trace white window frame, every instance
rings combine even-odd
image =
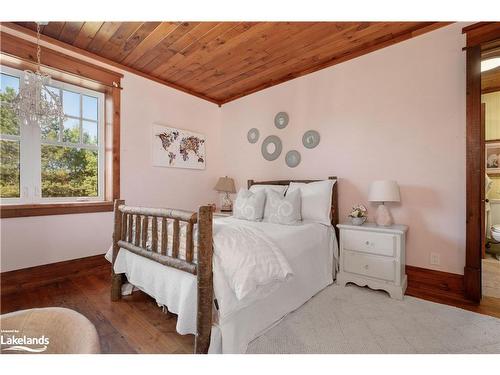
[[[77,143],[62,142],[62,131],[60,131],[60,141],[46,140],[42,139],[40,127],[36,125],[20,123],[20,136],[0,135],[0,140],[20,140],[20,198],[0,198],[0,204],[27,204],[50,203],[105,201],[105,130],[104,115],[105,95],[102,93],[52,79],[49,86],[80,94],[80,117],[66,116],[79,120],[81,133],[83,120],[95,122],[95,120],[83,118],[82,95],[98,98],[98,115],[97,119],[98,133],[97,146],[83,143],[82,139]],[[42,197],[41,164],[41,145],[51,145],[94,150],[98,152],[98,194],[94,197]],[[0,73],[20,78],[20,87],[24,84],[23,79],[24,71],[0,65]]]

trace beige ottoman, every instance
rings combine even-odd
[[[2,354],[15,353],[31,354],[36,353],[45,353],[56,354],[60,353],[85,354],[93,354],[100,353],[99,337],[94,326],[85,316],[71,309],[53,307],[24,310],[0,315],[0,324],[2,339]]]

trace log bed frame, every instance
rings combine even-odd
[[[115,274],[114,266],[118,252],[122,248],[163,265],[196,275],[197,279],[197,325],[195,339],[194,354],[208,353],[212,323],[213,295],[212,260],[213,251],[212,232],[213,212],[211,206],[201,206],[197,212],[164,208],[150,208],[126,206],[124,200],[114,200],[114,222],[112,268],[111,291],[111,301],[118,301],[121,297],[121,288],[125,278],[125,274]],[[338,204],[337,183],[334,183],[332,191],[331,221],[337,233],[338,215]],[[292,180],[260,181],[248,180],[248,189],[253,185],[287,185],[291,182],[300,182],[305,183],[314,182],[320,180]],[[179,258],[180,238],[180,225],[182,221],[186,226],[185,259]],[[171,255],[168,255],[168,220],[173,222],[172,244]],[[196,223],[198,227],[198,247],[196,262],[194,258],[194,227]],[[159,228],[161,232],[161,238],[158,242],[158,232]],[[151,232],[147,231],[151,220]],[[337,181],[337,176],[328,178]],[[150,243],[150,249],[147,249],[147,243]]]

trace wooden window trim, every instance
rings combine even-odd
[[[0,205],[0,218],[10,218],[21,217],[106,212],[113,211],[113,200],[120,198],[120,123],[121,79],[123,75],[64,54],[46,47],[42,47],[42,70],[50,74],[54,79],[93,90],[103,92],[105,96],[105,124],[106,128],[105,143],[105,201],[48,203],[32,204],[8,204]],[[0,58],[0,64],[22,70],[35,68],[36,48],[34,43],[1,31]]]

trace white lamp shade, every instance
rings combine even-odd
[[[369,196],[368,200],[372,202],[400,202],[400,192],[399,187],[396,181],[390,180],[381,180],[372,182],[370,189]]]

